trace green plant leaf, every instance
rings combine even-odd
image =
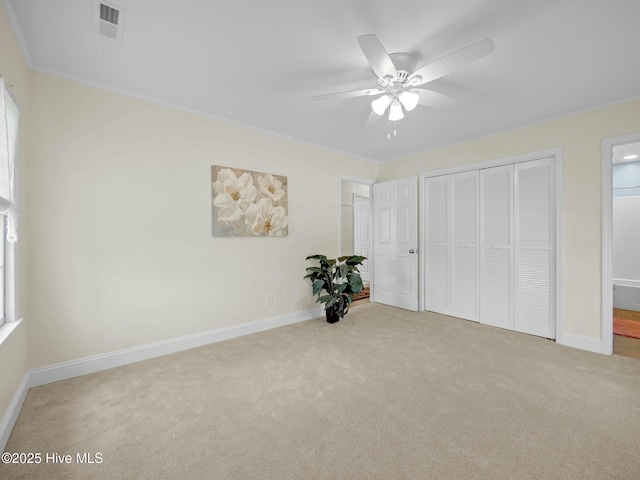
[[[312,291],[313,295],[315,295],[322,291],[324,287],[325,283],[325,281],[321,279],[318,279],[313,282],[312,287]]]
[[[353,293],[357,294],[361,292],[364,287],[360,275],[355,275],[355,274],[349,277],[349,283],[353,292]]]
[[[348,266],[345,264],[341,264],[340,267],[339,272],[340,270],[340,276],[343,277],[347,276],[348,272]]]
[[[325,295],[323,296],[319,296],[317,300],[318,303],[323,303],[328,304],[328,302],[333,301],[331,300],[335,301],[334,297],[330,295]]]
[[[320,267],[307,267],[306,270],[307,272],[324,273],[324,269],[323,269]]]
[[[356,265],[361,264],[365,259],[366,261],[366,257],[360,256],[354,256],[356,255],[347,257],[345,263],[349,265]]]

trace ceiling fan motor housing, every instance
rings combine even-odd
[[[416,58],[412,55],[407,53],[394,53],[389,55],[390,58],[397,71],[397,80],[401,82],[405,82],[409,75],[415,71],[417,64]]]

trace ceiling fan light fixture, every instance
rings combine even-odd
[[[395,121],[400,120],[404,118],[404,114],[402,110],[402,106],[400,102],[397,98],[394,98],[393,102],[391,103],[389,116],[389,120],[391,121]]]
[[[378,115],[383,115],[391,102],[391,98],[385,94],[371,102],[371,106],[373,111]]]
[[[400,101],[407,111],[411,111],[418,105],[420,97],[418,92],[412,90],[410,91],[404,91],[399,97]]]

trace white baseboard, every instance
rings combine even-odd
[[[557,343],[567,346],[584,350],[596,353],[603,353],[602,347],[602,343],[601,339],[593,337],[589,337],[573,334],[568,333],[564,333]]]
[[[283,326],[304,321],[322,316],[323,311],[321,306],[310,310],[268,318],[172,339],[72,361],[53,365],[29,371],[28,388],[42,385],[108,369],[133,363],[226,340]]]
[[[0,422],[0,452],[4,452],[4,449],[8,441],[11,432],[20,412],[28,391],[28,372],[23,378],[18,387],[7,409],[5,414]]]
[[[323,308],[321,306],[309,310],[273,317],[168,340],[62,363],[32,370],[27,373],[20,384],[0,424],[0,453],[4,449],[17,419],[23,403],[30,388],[145,360],[218,342],[312,319],[323,315]]]

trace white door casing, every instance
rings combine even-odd
[[[613,148],[619,145],[640,142],[640,132],[631,134],[603,139],[601,150],[601,241],[602,245],[601,254],[601,342],[599,346],[594,342],[590,342],[593,348],[584,347],[593,351],[599,351],[606,355],[611,355],[613,351],[613,230],[612,226],[613,220],[613,194],[612,171]]]
[[[415,311],[418,309],[417,197],[417,177],[381,183],[373,184],[374,252],[374,262],[375,268],[373,274],[374,301],[380,303]]]
[[[367,258],[359,268],[360,273],[363,281],[370,281],[370,276],[369,259],[371,252],[371,201],[369,197],[354,195],[353,201],[354,221],[353,231],[354,235],[354,254]]]

